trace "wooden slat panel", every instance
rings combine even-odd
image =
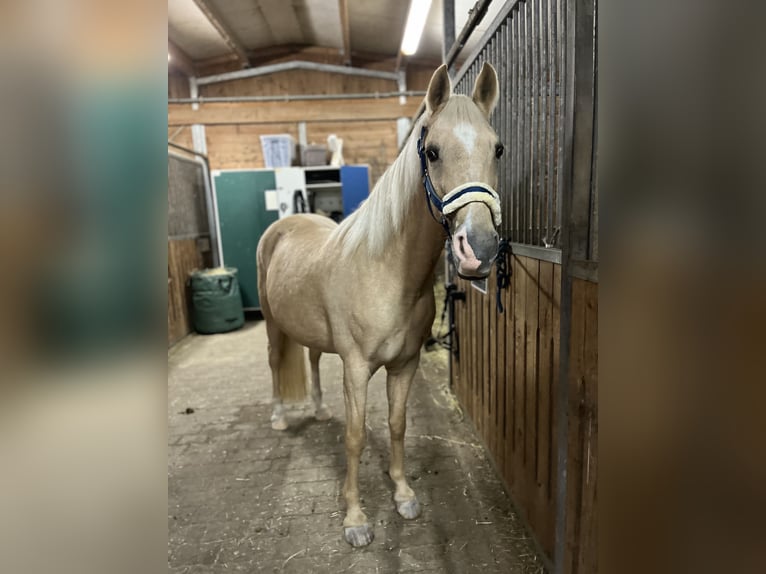
[[[525,310],[526,321],[525,330],[526,344],[524,398],[524,421],[525,436],[524,447],[525,479],[529,489],[527,495],[534,492],[535,482],[537,439],[537,381],[538,338],[539,260],[528,260],[526,265],[527,279],[526,277]]]
[[[467,294],[465,299],[460,305],[461,312],[460,315],[460,322],[458,326],[460,337],[460,350],[461,372],[462,382],[461,386],[463,410],[468,416],[469,393],[468,388],[470,380],[468,367],[470,364],[470,335],[468,317],[469,308]],[[460,290],[466,293],[466,283],[461,278],[458,282]]]
[[[526,290],[527,276],[526,269],[520,258],[514,257],[516,263],[514,273],[514,322],[515,346],[514,350],[515,362],[514,369],[515,373],[514,386],[514,420],[515,426],[513,443],[514,457],[514,470],[510,478],[515,492],[518,498],[525,492],[524,477],[524,442],[525,434],[524,421],[524,392],[526,369],[526,313]]]
[[[581,413],[582,451],[582,463],[579,470],[582,474],[580,500],[577,518],[580,524],[579,549],[579,557],[575,571],[579,574],[597,573],[598,546],[596,502],[597,498],[597,466],[598,426],[597,413],[598,379],[598,285],[594,283],[579,281],[584,292],[585,312],[585,334],[583,342],[582,362],[583,370],[583,392]]]
[[[537,448],[535,477],[537,517],[536,521],[538,535],[544,547],[552,549],[554,532],[555,516],[550,510],[551,493],[549,489],[551,482],[550,472],[552,452],[551,447],[551,423],[553,398],[556,390],[553,386],[553,324],[554,302],[553,284],[555,263],[540,262],[538,322],[540,334],[539,338],[537,416]]]
[[[292,135],[297,141],[298,133],[297,124],[286,124],[223,126],[210,126],[206,128],[206,134],[208,153],[211,169],[230,169],[261,168],[265,167],[260,137],[261,135],[280,134],[286,133]]]
[[[496,349],[495,364],[497,393],[496,402],[496,447],[494,451],[495,459],[498,468],[504,473],[506,432],[505,425],[505,392],[507,383],[506,368],[505,342],[506,325],[509,309],[504,299],[509,289],[506,289],[500,293],[505,312],[501,315],[497,315]]]
[[[580,407],[584,391],[584,344],[586,333],[585,322],[586,308],[585,291],[582,286],[583,281],[575,279],[572,283],[571,341],[569,363],[569,394],[568,437],[566,547],[567,565],[565,569],[568,572],[577,572],[576,568],[579,560],[580,515],[582,496],[582,473],[583,459],[582,412]]]
[[[487,295],[483,295],[463,280],[468,297],[462,313],[457,316],[457,327],[464,347],[471,350],[461,356],[458,397],[487,445],[491,455],[509,487],[516,505],[527,519],[543,549],[551,556],[553,552],[555,516],[555,392],[558,370],[560,293],[561,271],[560,265],[514,255],[511,259],[512,275],[510,286],[502,295],[506,313],[498,316],[495,309],[496,279],[493,272],[489,282]],[[584,509],[596,496],[588,481],[579,480],[579,508]],[[578,524],[577,541],[582,544],[593,544],[595,531],[589,524]],[[594,439],[578,443],[581,452],[594,453]]]
[[[179,127],[168,127],[168,139],[172,138],[172,142],[183,146],[190,149],[193,149],[193,143],[191,129],[189,126],[183,126]],[[169,150],[175,153],[179,153],[177,149],[169,148]]]
[[[171,346],[186,335],[192,330],[190,318],[190,301],[186,282],[190,272],[203,266],[203,259],[197,247],[197,239],[188,239],[184,240],[168,240],[168,344]]]
[[[471,317],[472,329],[471,333],[472,351],[472,378],[471,401],[472,405],[471,418],[481,432],[479,417],[481,397],[480,390],[481,383],[478,358],[480,346],[479,336],[480,332],[480,321],[477,291],[470,286],[468,288],[471,294]]]
[[[493,266],[493,270],[488,281],[488,293],[486,305],[488,310],[490,322],[488,333],[488,369],[489,401],[488,416],[490,420],[489,425],[490,430],[488,444],[491,453],[496,453],[498,440],[497,432],[498,394],[497,352],[498,346],[498,314],[494,304],[497,292],[495,271]]]
[[[489,297],[485,293],[482,297],[482,313],[484,321],[482,332],[482,337],[484,340],[482,358],[482,367],[484,386],[483,392],[484,396],[484,402],[483,415],[485,428],[484,437],[485,443],[489,446],[492,442],[493,428],[491,415],[493,406],[492,401],[492,388],[495,382],[490,378],[491,342],[494,335],[494,330],[492,323],[494,313],[490,313]],[[487,292],[490,292],[489,284],[487,284]]]
[[[505,479],[510,486],[513,482],[513,448],[515,429],[514,407],[515,374],[515,346],[516,336],[515,327],[516,323],[515,318],[516,313],[515,298],[515,287],[517,268],[516,257],[510,257],[510,265],[512,276],[511,282],[506,293],[506,336],[505,351],[506,363],[504,369],[506,374],[505,421],[504,470]]]
[[[395,80],[331,73],[313,70],[288,70],[268,75],[259,76],[200,86],[200,95],[207,97],[222,97],[243,95],[272,96],[280,96],[286,94],[329,94],[362,93],[396,91],[398,88]]]
[[[598,370],[598,285],[579,279],[572,279],[572,334],[570,352],[569,385],[569,439],[567,469],[567,523],[566,536],[567,564],[570,572],[596,572],[597,553],[595,549],[596,521],[595,505],[596,499],[596,483],[595,462],[598,419],[596,405]]]
[[[478,337],[480,344],[479,362],[480,394],[481,398],[480,407],[479,418],[481,426],[481,432],[483,439],[486,445],[488,438],[488,419],[487,415],[488,397],[488,361],[486,360],[488,348],[488,317],[486,307],[486,296],[477,291],[479,307],[478,309],[480,322]]]
[[[473,300],[469,282],[464,282],[466,297],[466,309],[464,326],[467,326],[463,330],[464,340],[467,352],[466,355],[466,385],[465,389],[466,395],[466,413],[473,421],[473,387],[475,384],[475,374],[473,371],[474,364],[473,349],[473,340],[475,328],[474,323],[474,315],[472,306]]]
[[[400,117],[412,117],[420,103],[413,98],[407,98],[407,103],[400,104],[398,98],[383,98],[379,99],[354,99],[299,101],[283,102],[279,101],[236,103],[202,103],[197,111],[187,104],[168,104],[168,126],[197,124],[212,125],[294,123],[302,121],[309,122],[384,120],[395,120]]]
[[[554,308],[553,319],[553,363],[552,367],[553,375],[553,380],[552,387],[554,390],[551,411],[551,427],[550,431],[552,452],[549,490],[552,505],[555,496],[556,486],[556,482],[555,477],[558,476],[557,468],[557,458],[555,454],[557,451],[557,430],[555,397],[556,397],[555,389],[558,388],[560,376],[560,350],[561,296],[562,268],[559,264],[554,266],[553,291],[553,304]]]

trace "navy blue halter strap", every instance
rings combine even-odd
[[[444,228],[448,236],[452,237],[445,218],[442,213],[443,209],[443,204],[437,193],[436,193],[429,175],[428,170],[427,160],[425,152],[425,137],[428,129],[423,125],[417,144],[417,151],[421,165],[421,172],[426,196],[426,200],[430,213],[434,220],[440,223]],[[435,205],[440,214],[442,214],[441,220],[437,219],[433,211],[432,205]]]
[[[434,220],[440,223],[451,238],[451,235],[444,211],[447,206],[457,200],[465,194],[478,192],[487,194],[495,198],[495,194],[485,187],[477,185],[468,187],[449,197],[446,201],[439,197],[435,190],[428,171],[428,165],[425,147],[425,140],[427,133],[427,127],[423,125],[417,143],[417,152],[420,160],[422,179],[426,195],[426,199],[429,210]],[[433,207],[435,207],[442,217],[439,221],[434,214]]]

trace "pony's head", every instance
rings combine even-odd
[[[503,152],[503,146],[488,120],[497,102],[499,93],[497,74],[492,66],[485,62],[476,81],[471,97],[453,94],[446,66],[441,66],[431,78],[426,98],[427,114],[422,126],[418,147],[426,190],[435,216],[441,219],[450,236],[452,252],[460,275],[467,278],[482,278],[488,275],[498,250],[498,228],[501,215],[499,197],[495,190],[497,183],[497,161]]]

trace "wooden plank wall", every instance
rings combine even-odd
[[[460,278],[457,286],[466,292],[466,301],[455,303],[456,323],[459,338],[459,358],[452,357],[452,387],[483,440],[517,507],[524,516],[543,550],[552,558],[554,552],[556,509],[556,392],[559,378],[561,265],[513,255],[511,285],[500,294],[506,312],[501,315],[496,312],[496,279],[494,273],[489,277],[487,295],[482,293]],[[572,304],[573,310],[568,424],[567,565],[565,571],[574,574],[595,573],[597,554],[596,509],[598,285],[574,278]]]
[[[359,106],[353,106],[339,102],[322,102],[323,106],[330,103],[335,109],[348,110],[347,118],[337,122],[307,121],[307,139],[309,143],[326,144],[327,135],[333,132],[344,140],[344,158],[348,164],[370,164],[371,180],[373,184],[398,155],[396,119],[370,120],[356,115],[370,106],[391,107],[391,99],[385,100],[354,100]],[[262,96],[292,94],[327,94],[383,92],[396,91],[398,87],[396,81],[311,71],[288,71],[275,74],[208,85],[200,87],[200,96]],[[318,106],[315,101],[290,102],[291,115],[297,121],[217,125],[206,125],[206,140],[211,169],[265,168],[259,135],[289,133],[298,141],[298,118],[311,117],[310,111]],[[410,66],[407,71],[407,89],[412,90],[425,90],[434,68],[430,67]],[[168,97],[188,97],[188,79],[169,75]],[[174,142],[188,147],[192,145],[190,128],[180,126],[174,124],[167,129]],[[421,98],[408,98],[408,105],[403,107],[402,115],[409,116],[420,103]],[[172,114],[185,106],[170,106]],[[208,104],[220,107],[234,104]]]
[[[598,284],[575,278],[572,282],[572,312],[569,381],[568,444],[567,486],[566,571],[579,574],[595,574],[597,570],[598,547],[596,503],[597,499],[597,464],[598,424],[597,407],[598,385]]]
[[[561,266],[521,256],[513,256],[511,286],[501,293],[505,313],[501,315],[496,312],[496,279],[494,273],[489,277],[487,295],[481,293],[464,280],[459,280],[459,288],[466,291],[466,304],[456,303],[456,324],[460,339],[460,360],[452,359],[452,383],[455,392],[483,439],[516,504],[534,531],[540,544],[549,556],[553,555],[555,515],[555,421],[553,415],[553,400],[558,379],[559,337],[559,318]]]
[[[193,270],[203,268],[205,263],[197,245],[197,239],[184,239],[178,240],[168,239],[168,346],[172,346],[193,330],[190,314],[191,301],[187,283],[188,276]]]

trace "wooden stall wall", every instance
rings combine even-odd
[[[412,117],[421,102],[422,97],[408,97],[403,105],[398,98],[220,104],[201,104],[199,113],[192,113],[191,105],[169,104],[168,136],[181,145],[192,147],[190,123],[200,123],[206,126],[206,143],[212,169],[265,168],[261,148],[260,135],[288,133],[298,141],[299,122],[306,122],[307,143],[326,144],[327,135],[334,133],[344,140],[343,154],[347,164],[369,164],[373,184],[398,155],[397,134],[397,117]],[[199,93],[203,97],[260,96],[280,96],[288,94],[328,94],[394,92],[398,90],[397,81],[312,71],[286,71],[268,75],[200,86]],[[426,90],[434,66],[410,66],[407,71],[407,90]],[[169,79],[169,98],[188,97],[188,81],[172,75]],[[369,65],[380,70],[384,65]]]
[[[486,295],[473,287],[470,282],[458,279],[458,288],[466,292],[466,301],[454,304],[459,341],[458,355],[452,355],[452,382],[454,391],[483,440],[516,505],[550,559],[554,555],[557,475],[556,460],[557,413],[555,406],[559,378],[561,265],[526,257],[513,256],[511,285],[500,293],[504,314],[496,312],[496,275],[489,276]],[[597,572],[596,492],[597,454],[598,284],[574,278],[572,290],[572,329],[569,376],[566,551],[568,563],[564,571],[581,574]]]
[[[170,151],[168,158],[168,302],[168,345],[171,346],[193,330],[190,318],[191,305],[188,282],[190,273],[194,270],[211,266],[213,262],[210,241],[209,217],[205,195],[204,174],[201,166],[190,158],[182,159]]]
[[[172,346],[193,330],[190,318],[191,301],[188,283],[189,274],[193,271],[205,267],[203,256],[197,244],[198,239],[168,239],[168,347]]]
[[[597,478],[598,412],[597,407],[598,385],[598,284],[574,277],[572,281],[572,307],[569,370],[567,493],[565,571],[580,574],[595,574],[597,570],[598,545],[596,511],[597,505]]]
[[[461,278],[458,285],[466,294],[465,303],[456,302],[455,308],[460,352],[452,357],[452,377],[453,389],[479,432],[518,509],[524,516],[548,556],[553,556],[555,521],[556,432],[554,412],[554,401],[559,374],[559,320],[561,265],[521,256],[512,256],[512,278],[509,287],[500,293],[505,313],[499,315],[496,305],[497,282],[494,272],[488,279],[486,295]]]

